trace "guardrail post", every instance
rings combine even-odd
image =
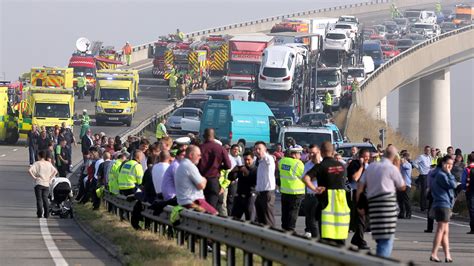
[[[183,246],[184,244],[184,231],[180,230],[177,233],[177,243],[179,246]]]
[[[213,252],[212,260],[213,262],[212,261],[213,266],[220,266],[221,264],[221,251],[220,244],[219,242],[215,242],[213,243],[213,247],[212,254]]]
[[[207,257],[207,239],[205,238],[200,238],[199,242],[200,246],[200,252],[199,257],[202,259],[206,259]]]
[[[153,232],[156,233],[158,232],[158,223],[157,222],[153,222]]]
[[[262,257],[262,266],[272,266],[272,261]]]
[[[226,253],[227,259],[227,266],[234,266],[235,264],[235,248],[227,245],[227,249]]]
[[[244,252],[243,258],[244,266],[253,266],[253,254],[249,252],[244,251]]]
[[[159,230],[162,235],[165,236],[166,234],[166,225],[162,224],[160,224],[160,230]]]
[[[195,253],[195,241],[196,239],[194,234],[190,234],[188,237],[188,249],[189,249],[191,253]]]

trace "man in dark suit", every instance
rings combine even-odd
[[[86,155],[89,151],[89,150],[93,145],[92,133],[90,129],[89,128],[86,132],[86,134],[82,137],[81,144],[81,150],[83,155],[84,161],[85,163],[86,159]]]

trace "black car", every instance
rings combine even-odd
[[[443,22],[440,24],[441,32],[442,34],[456,29],[456,24],[455,24],[452,22]]]
[[[412,34],[408,34],[404,37],[407,39],[411,39],[413,41],[413,45],[416,45],[420,43],[425,41],[426,39],[426,37],[424,35],[415,33],[410,33]]]
[[[414,44],[413,40],[409,39],[399,39],[394,47],[402,52],[412,47]]]

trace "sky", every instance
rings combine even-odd
[[[360,0],[209,0],[175,0],[171,1],[155,0],[137,0],[131,1],[115,0],[0,0],[0,79],[16,79],[20,73],[26,72],[33,66],[66,66],[71,53],[75,50],[75,41],[80,37],[103,41],[105,45],[113,45],[118,49],[128,40],[133,46],[155,40],[160,36],[175,31],[177,27],[184,32],[200,30],[217,26],[306,10],[360,2]],[[452,89],[451,98],[452,130],[452,142],[454,146],[463,148],[463,150],[474,150],[474,110],[471,103],[474,98],[474,60],[451,67],[451,79]],[[393,127],[398,128],[398,94],[393,92],[388,99],[388,120]]]

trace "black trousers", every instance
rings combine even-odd
[[[91,180],[90,189],[91,196],[93,207],[93,209],[97,210],[100,206],[101,200],[97,195],[96,191],[98,187],[98,180],[94,178]]]
[[[234,203],[237,192],[237,181],[233,181],[228,187],[227,200],[227,211],[229,215],[231,215],[233,208]]]
[[[307,232],[311,233],[312,238],[318,238],[320,234],[320,228],[321,214],[320,205],[318,199],[315,194],[306,194],[303,205],[305,216],[305,232]]]
[[[37,213],[37,217],[40,218],[43,216],[44,218],[48,218],[49,216],[49,201],[48,197],[49,193],[49,187],[42,186],[37,184],[34,188],[36,199]]]
[[[241,219],[244,214],[245,216],[245,220],[250,221],[255,221],[255,217],[256,213],[255,208],[256,195],[253,191],[253,193],[240,195],[238,194],[235,196],[231,214],[233,218]]]
[[[294,195],[287,194],[281,193],[281,210],[282,214],[281,215],[282,229],[289,231],[294,231],[295,229],[301,203],[304,197],[304,194]]]
[[[466,193],[466,200],[469,214],[470,220],[470,231],[473,232],[474,232],[474,192],[469,191],[467,192]]]
[[[367,243],[364,238],[364,234],[366,230],[366,216],[365,214],[363,215],[360,214],[357,209],[356,198],[356,191],[354,190],[352,194],[353,212],[351,212],[351,220],[354,219],[354,234],[351,240],[351,244],[352,244],[359,247],[362,246],[367,246]],[[366,214],[367,214],[368,213],[366,209]]]
[[[411,218],[412,212],[411,214],[410,194],[411,189],[410,187],[406,187],[406,190],[397,192],[397,196],[398,204],[400,209],[399,218]]]
[[[265,225],[274,226],[275,224],[274,212],[275,198],[275,193],[272,189],[271,191],[263,191],[257,192],[257,195],[255,205],[256,210],[257,222],[258,222]]]
[[[57,166],[58,173],[60,177],[67,177],[67,173],[69,169],[69,166],[65,164],[62,164]]]
[[[428,203],[427,214],[427,231],[433,231],[434,223],[434,217],[430,217],[429,213],[432,205],[433,201],[431,194],[429,194],[427,198]]]
[[[215,177],[210,178],[206,177],[207,181],[206,188],[205,186],[204,192],[205,200],[212,206],[213,206],[216,210],[218,206],[220,187],[221,189],[219,182],[219,178]]]
[[[136,188],[133,188],[129,189],[119,190],[119,192],[121,195],[128,196],[134,194],[136,190]]]
[[[419,175],[417,181],[418,187],[420,190],[420,208],[422,212],[426,210],[427,208],[427,197],[426,193],[427,185],[427,175]],[[429,208],[428,209],[429,211]]]

